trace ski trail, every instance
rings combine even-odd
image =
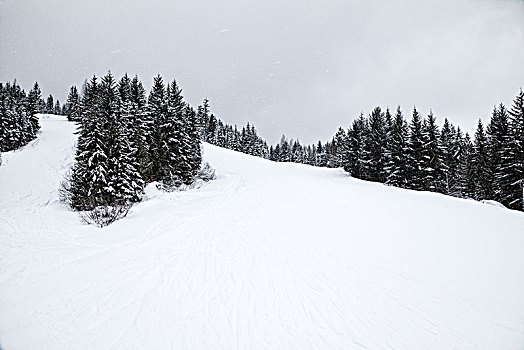
[[[0,337],[5,349],[60,349],[83,348],[110,349],[147,348],[172,349],[319,349],[437,349],[448,348],[473,349],[521,349],[524,342],[524,274],[524,238],[520,229],[524,224],[524,215],[474,202],[425,193],[416,193],[348,178],[338,169],[321,169],[295,164],[277,164],[205,144],[203,157],[217,170],[218,178],[195,190],[165,194],[148,187],[145,200],[132,208],[127,217],[102,230],[81,223],[77,215],[58,202],[58,184],[73,159],[74,125],[57,116],[43,116],[40,138],[19,151],[2,154],[6,163],[0,167]]]

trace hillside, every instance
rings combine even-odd
[[[41,136],[21,150],[2,154],[4,163],[0,168],[0,346],[4,349],[181,349],[387,349],[522,349],[524,342],[524,214],[494,206],[436,194],[410,191],[349,178],[343,171],[288,163],[276,163],[204,144],[204,157],[217,171],[218,179],[194,190],[167,194],[148,186],[145,200],[134,207],[126,218],[102,229],[83,224],[77,215],[58,201],[58,185],[74,156],[74,125],[59,116],[43,115]]]

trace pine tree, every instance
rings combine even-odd
[[[345,130],[340,126],[335,135],[334,139],[336,143],[336,151],[335,155],[337,167],[341,167],[346,168],[349,157],[349,144],[348,135]]]
[[[511,191],[511,186],[507,187],[503,180],[505,176],[504,171],[504,164],[503,160],[505,156],[505,150],[506,144],[510,144],[508,121],[509,117],[505,106],[501,103],[498,108],[495,105],[487,131],[489,148],[488,150],[491,168],[490,170],[493,175],[493,198],[507,206],[509,205],[508,201],[506,200]]]
[[[353,121],[352,125],[348,133],[348,156],[347,161],[344,167],[344,170],[350,173],[352,177],[360,178],[364,178],[365,174],[365,161],[364,154],[365,140],[367,132],[367,122],[361,112],[360,117]]]
[[[398,106],[396,112],[391,128],[390,136],[390,140],[387,146],[388,162],[385,167],[387,175],[386,183],[390,185],[405,188],[408,186],[408,160],[407,156],[408,144],[407,146],[408,138],[408,127],[401,111],[400,106]]]
[[[201,139],[203,142],[207,142],[207,138],[209,121],[210,117],[209,112],[210,108],[209,105],[209,101],[206,97],[206,99],[204,99],[203,104],[198,107],[197,110],[197,128],[199,132]]]
[[[66,114],[68,118],[68,120],[73,121],[80,121],[80,98],[76,86],[71,86],[67,99],[65,106]]]
[[[175,80],[169,85],[167,103],[168,101],[168,117],[172,125],[173,134],[171,134],[170,147],[170,151],[173,156],[173,175],[176,180],[175,186],[180,182],[186,184],[190,184],[193,180],[193,174],[191,164],[191,158],[192,146],[188,128],[187,128],[185,104],[183,100],[182,91],[177,85]]]
[[[36,114],[40,112],[39,109],[39,105],[41,98],[41,92],[39,86],[36,81],[33,88],[29,91],[27,101],[27,111],[30,116],[30,122],[32,131],[36,137],[36,132],[40,129],[39,120]]]
[[[193,108],[186,104],[185,110],[186,130],[186,137],[188,138],[189,148],[188,158],[189,166],[189,175],[188,179],[194,180],[199,171],[201,167],[202,160],[201,147],[201,143],[197,126],[197,122],[196,113]]]
[[[52,95],[49,95],[47,99],[46,106],[46,113],[54,113],[54,100]]]
[[[509,136],[504,148],[502,159],[503,165],[501,171],[503,187],[507,192],[502,200],[504,204],[506,202],[509,208],[520,210],[524,210],[523,187],[524,189],[524,93],[521,88],[519,93],[514,100],[511,108],[509,112],[510,116],[509,125]]]
[[[152,160],[151,175],[151,181],[171,180],[171,174],[163,168],[170,162],[169,146],[165,144],[172,130],[166,130],[167,114],[167,106],[166,89],[162,77],[158,74],[154,79],[153,86],[148,99],[148,113],[152,123],[152,129],[150,145],[150,155]]]
[[[138,169],[145,182],[152,181],[152,160],[150,152],[150,146],[152,143],[153,134],[152,130],[153,122],[147,110],[145,92],[141,81],[140,81],[136,75],[130,82],[130,112],[133,135],[131,141],[133,146],[136,150],[136,155],[138,163]]]
[[[442,186],[442,193],[455,196],[460,196],[460,193],[458,180],[458,176],[461,136],[457,137],[457,132],[452,124],[446,119],[445,119],[440,135],[439,149],[442,159],[441,164]]]
[[[129,114],[128,104],[130,95],[129,93],[123,95],[125,102],[122,99],[113,76],[110,72],[102,78],[99,87],[99,113],[98,118],[105,126],[104,139],[105,149],[107,157],[107,183],[107,194],[109,203],[120,203],[135,202],[140,200],[142,194],[144,183],[138,170],[138,164],[130,141],[132,132],[128,118]]]
[[[474,188],[474,198],[477,200],[488,199],[492,199],[492,187],[493,177],[491,171],[491,166],[489,158],[488,149],[489,146],[486,134],[485,134],[483,125],[480,119],[476,130],[473,148],[474,152],[472,160],[472,167],[473,171],[471,175]]]
[[[57,101],[56,99],[53,113],[56,115],[61,115],[62,111],[61,105],[58,99]]]
[[[475,195],[475,188],[473,180],[473,160],[474,154],[473,145],[470,138],[469,134],[466,133],[463,139],[460,135],[460,128],[457,131],[457,138],[460,139],[460,153],[458,167],[458,179],[457,181],[458,185],[458,189],[461,197],[468,198],[473,198]]]
[[[368,174],[367,179],[372,181],[385,182],[386,176],[385,166],[387,161],[386,154],[387,130],[384,115],[380,107],[375,107],[370,116],[369,117],[369,132],[366,139],[365,145]]]
[[[316,155],[315,166],[321,167],[325,167],[327,164],[325,148],[322,144],[321,141],[318,141],[318,143],[316,147]]]
[[[422,131],[422,119],[414,106],[411,122],[409,126],[410,131],[407,154],[408,166],[408,188],[419,190],[424,190],[424,143]]]
[[[442,156],[440,151],[439,142],[440,144],[438,126],[431,110],[423,124],[423,156],[424,162],[422,170],[423,170],[423,185],[425,190],[436,192],[443,192],[444,182],[441,166]]]
[[[84,92],[82,101],[81,118],[81,123],[79,129],[79,134],[75,159],[75,164],[72,170],[71,183],[71,203],[72,207],[78,210],[91,210],[99,206],[108,205],[107,196],[107,180],[108,176],[107,159],[103,137],[105,125],[98,120],[99,112],[99,84],[95,75],[90,80],[84,84]]]

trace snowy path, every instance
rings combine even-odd
[[[216,168],[219,178],[200,189],[164,195],[149,187],[147,200],[134,207],[128,217],[102,230],[82,224],[77,215],[56,201],[59,181],[72,159],[74,126],[57,116],[44,117],[41,137],[20,151],[3,154],[5,163],[0,168],[0,345],[4,349],[433,349],[523,349],[524,343],[524,214],[474,202],[425,193],[416,193],[347,178],[340,170],[319,169],[295,164],[277,164],[206,145],[204,158]]]

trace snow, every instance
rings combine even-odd
[[[145,200],[134,207],[127,217],[103,229],[82,224],[77,214],[58,202],[58,184],[73,159],[74,126],[62,117],[43,115],[41,136],[22,150],[2,154],[5,163],[0,168],[0,345],[4,349],[277,349],[522,349],[524,345],[524,213],[475,202],[429,193],[409,191],[349,178],[340,169],[322,169],[296,164],[275,163],[205,144],[204,157],[217,171],[218,179],[192,191],[164,193],[149,186]]]

